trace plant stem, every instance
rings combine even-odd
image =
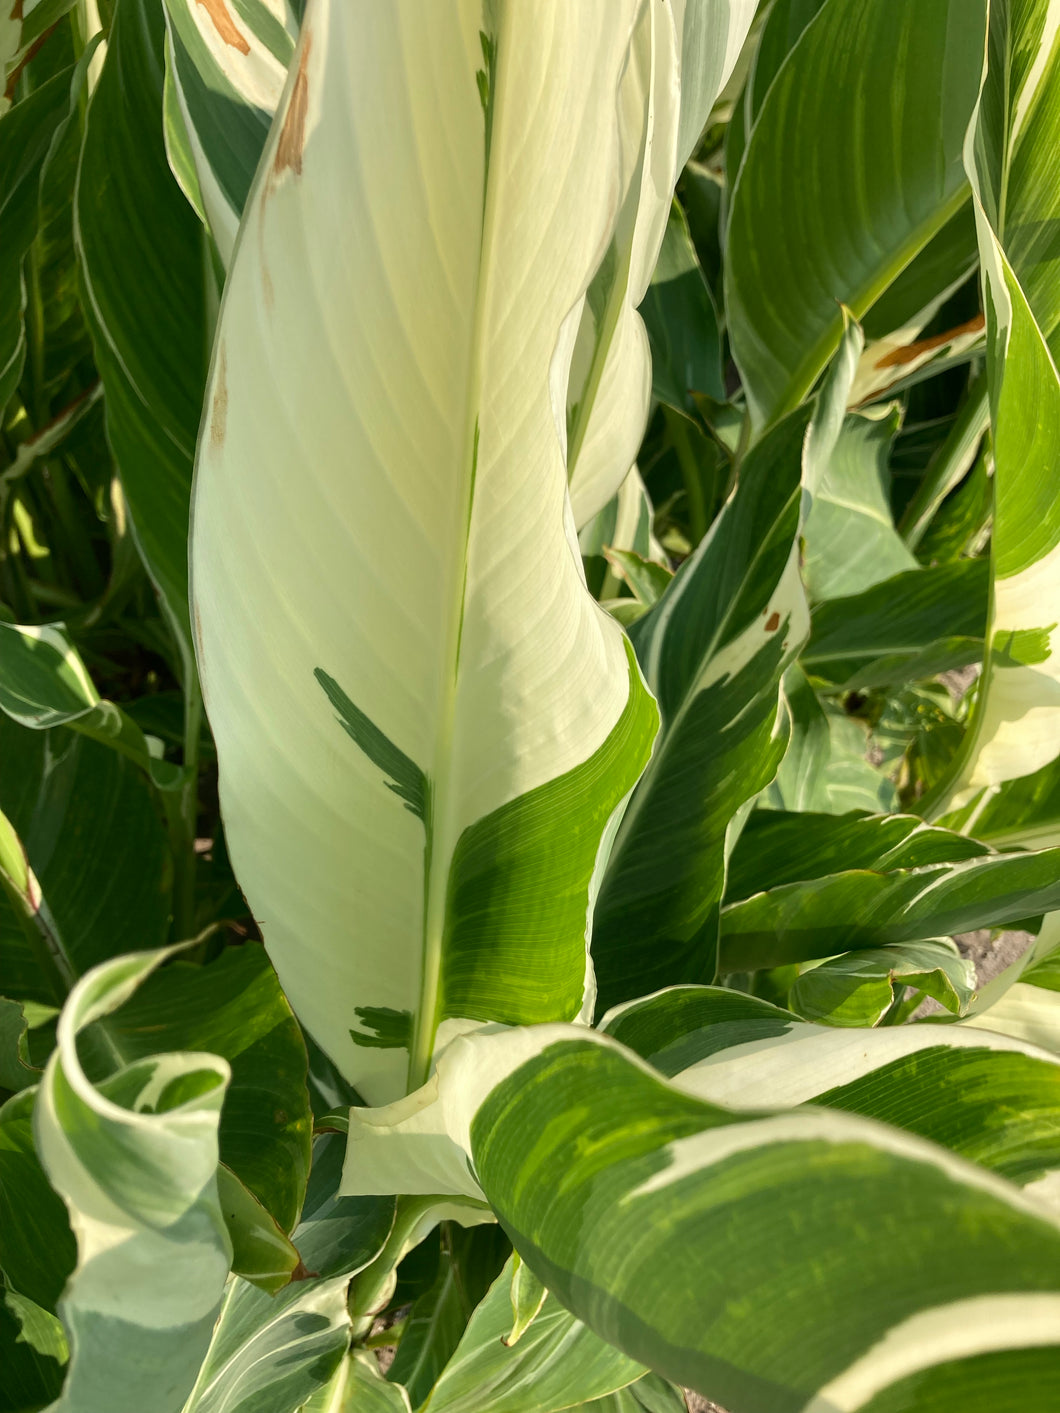
[[[665,412],[668,431],[681,469],[689,510],[689,527],[693,547],[701,541],[708,527],[707,514],[700,467],[692,446],[685,418],[667,408]]]

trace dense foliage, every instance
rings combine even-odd
[[[743,1413],[1048,1413],[1060,1393],[1060,0],[242,0],[13,0],[2,0],[0,122],[0,1413],[681,1413],[686,1387]],[[961,935],[1006,928],[1022,936],[1005,970],[977,973]]]

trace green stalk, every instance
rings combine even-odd
[[[702,540],[708,527],[707,512],[699,464],[692,447],[685,420],[681,415],[665,408],[665,415],[668,432],[676,454],[683,478],[689,510],[689,525],[693,547]]]
[[[195,846],[198,818],[198,766],[203,707],[197,672],[193,659],[188,665],[185,692],[183,755],[184,778],[173,804],[165,800],[170,840],[174,862],[173,928],[175,940],[183,940],[195,936],[195,885],[196,863]]]

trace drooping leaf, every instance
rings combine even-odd
[[[972,559],[902,572],[859,593],[819,603],[812,613],[810,639],[799,659],[806,672],[848,692],[895,684],[968,665],[982,658],[990,575],[988,560]]]
[[[751,814],[731,855],[725,897],[729,903],[769,889],[850,869],[864,869],[879,872],[901,868],[909,869],[979,857],[990,853],[987,845],[959,833],[929,826],[914,815],[821,814],[758,810]]]
[[[958,862],[882,871],[853,870],[780,886],[722,909],[720,967],[724,971],[748,970],[834,955],[842,951],[913,941],[1019,920],[1060,907],[1060,848],[1026,854],[991,854]]]
[[[137,724],[118,706],[101,698],[82,660],[61,623],[34,626],[0,623],[0,709],[21,725],[40,730],[66,724],[136,762],[160,788],[171,789],[180,785],[180,769],[160,759]]]
[[[744,1114],[688,1092],[689,1076],[670,1084],[614,1040],[574,1027],[546,1026],[458,1039],[440,1060],[436,1092],[444,1095],[446,1141],[472,1159],[475,1174],[522,1256],[564,1303],[600,1335],[666,1376],[747,1413],[859,1405],[915,1374],[928,1384],[948,1374],[956,1358],[1020,1351],[1018,1387],[1033,1399],[1056,1365],[1060,1223],[1049,1207],[985,1168],[917,1135],[836,1107]],[[1033,1065],[1055,1086],[1060,1069],[999,1038],[948,1043],[933,1027],[921,1027],[925,1045],[1007,1066],[1010,1056]],[[916,1027],[861,1033],[808,1026],[804,1029],[837,1045],[874,1037],[900,1054]],[[1055,1160],[1055,1131],[1047,1121],[1036,1136],[1041,1165],[1043,1135]],[[991,1401],[976,1396],[967,1407],[985,1413]],[[780,1057],[797,1046],[780,1043],[766,1052]],[[721,1065],[697,1070],[697,1083]],[[977,1111],[983,1125],[995,1105]]]
[[[895,985],[909,987],[940,1002],[949,1012],[963,1014],[975,992],[975,967],[961,955],[950,939],[931,939],[923,941],[846,953],[827,960],[801,974],[789,992],[788,1005],[806,1019],[846,1027],[874,1026],[883,1018],[895,1000]]]
[[[765,95],[734,185],[728,228],[725,302],[733,348],[756,425],[768,424],[797,404],[810,390],[839,343],[844,325],[840,302],[860,318],[968,198],[961,152],[983,70],[986,6],[972,0],[830,0],[806,26]]]
[[[295,1011],[367,1100],[395,1095],[427,1072],[438,1024],[448,1019],[533,1020],[578,1014],[587,1002],[586,911],[601,838],[647,758],[656,715],[618,629],[588,598],[563,527],[566,473],[550,384],[560,327],[588,284],[616,214],[609,204],[620,157],[614,106],[639,6],[555,6],[552,31],[536,9],[500,5],[484,39],[490,58],[483,107],[481,14],[443,7],[428,14],[318,4],[304,27],[286,105],[273,130],[226,287],[199,460],[192,556],[204,687],[220,760],[222,801],[231,853]],[[358,1010],[412,1014],[412,1050],[357,1044],[350,1034]],[[407,762],[424,782],[422,818],[390,786]],[[268,565],[297,541],[315,548],[281,584]],[[527,280],[536,290],[533,321],[516,315],[510,293]],[[336,712],[316,670],[330,678],[357,714]],[[556,169],[552,124],[575,136]]]

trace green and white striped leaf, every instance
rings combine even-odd
[[[114,703],[101,698],[63,624],[19,625],[0,622],[0,709],[21,725],[39,730],[66,725],[130,758],[163,790],[178,787],[182,778],[179,768],[161,759],[162,742],[146,737],[138,725]]]
[[[675,183],[735,62],[756,9],[753,0],[649,0],[642,9],[619,99],[622,146],[622,204],[610,244],[587,292],[574,345],[567,399],[570,491],[575,524],[582,527],[609,502],[635,459],[647,418],[652,380],[651,356],[644,325],[636,310],[645,298],[662,249]]]
[[[948,1011],[963,1015],[975,993],[975,969],[948,937],[841,954],[802,972],[788,994],[788,1005],[807,1020],[824,1022],[833,1026],[872,1027],[882,1020],[895,1000],[895,987],[909,987],[940,1002]]]
[[[860,869],[878,872],[960,861],[989,854],[989,846],[965,835],[926,824],[915,815],[824,814],[758,810],[750,815],[730,858],[725,901],[732,902],[766,890],[847,870]]]
[[[230,1171],[223,1195],[230,1199],[233,1180],[241,1183],[266,1210],[265,1224],[274,1225],[272,1255],[285,1261],[278,1283],[285,1284],[300,1255],[280,1238],[293,1229],[301,1211],[309,1172],[312,1122],[306,1083],[307,1058],[301,1033],[261,946],[250,943],[226,950],[206,967],[181,960],[148,977],[122,1008],[105,1022],[109,1040],[127,1063],[148,1058],[159,1051],[204,1051],[223,1057],[231,1069],[219,1134],[221,1161]],[[237,1241],[238,1223],[229,1223],[233,1241]],[[232,1268],[241,1274],[252,1274],[238,1263]]]
[[[712,981],[716,962],[717,916],[724,885],[726,855],[739,827],[731,821],[776,772],[786,744],[786,722],[779,699],[780,676],[802,643],[809,621],[798,569],[802,458],[809,409],[789,417],[751,452],[742,466],[738,487],[710,531],[649,614],[635,622],[630,634],[664,722],[655,752],[618,832],[593,916],[593,954],[603,1008],[675,980]]]
[[[799,659],[805,672],[844,691],[864,690],[928,677],[981,660],[987,619],[990,570],[986,559],[959,559],[951,563],[901,572],[862,592],[818,604],[812,613],[810,638]]]
[[[225,267],[230,263],[238,226],[273,117],[280,101],[297,39],[303,0],[208,0],[165,0],[167,33],[165,136],[170,165],[212,234]]]
[[[586,919],[598,857],[611,820],[646,762],[657,716],[619,629],[587,595],[566,519],[562,341],[616,223],[621,144],[614,108],[640,8],[636,3],[499,7],[483,40],[480,6],[354,7],[323,0],[308,11],[285,103],[269,141],[225,291],[198,463],[192,560],[203,686],[220,760],[222,806],[232,858],[295,1012],[367,1100],[389,1099],[426,1076],[440,1022],[573,1018],[592,1007]],[[281,554],[293,569],[280,582],[270,567]],[[549,134],[565,132],[561,166]]]
[[[411,1413],[411,1406],[406,1392],[401,1386],[387,1381],[382,1375],[374,1355],[369,1352],[354,1350],[344,1359],[327,1385],[312,1397],[302,1408],[299,1413]]]
[[[957,862],[881,871],[850,870],[802,882],[787,883],[722,909],[720,967],[725,972],[745,971],[834,955],[842,951],[908,942],[1016,921],[1060,908],[1060,848],[1025,854],[990,854]]]
[[[510,1262],[473,1315],[459,1344],[422,1408],[428,1413],[558,1413],[605,1396],[641,1377],[645,1369],[577,1321],[553,1296],[548,1296],[534,1321],[515,1344],[506,1341],[511,1325],[510,1287],[512,1278]]]
[[[766,92],[735,182],[728,225],[725,300],[731,340],[755,424],[761,428],[797,405],[812,387],[840,342],[844,323],[840,303],[860,319],[968,199],[961,150],[983,71],[986,7],[982,0],[830,0],[806,26]]]
[[[1056,1126],[1060,1076],[1053,1054],[1022,1038],[969,1032],[964,1025],[905,1025],[876,1029],[838,1029],[800,1022],[796,1016],[759,1000],[714,988],[678,987],[620,1008],[605,1018],[605,1029],[684,1088],[710,1101],[734,1107],[764,1109],[813,1103],[858,1113],[918,1134],[1033,1190],[1034,1196],[1056,1210],[1060,1196],[1055,1175],[1060,1163]]]
[[[105,392],[107,434],[121,477],[135,540],[181,648],[187,677],[194,675],[188,597],[188,522],[193,456],[201,410],[210,336],[207,312],[213,293],[203,233],[170,174],[162,137],[164,18],[157,0],[118,0],[109,34],[107,57],[90,105],[75,194],[75,231],[85,311]]]
[[[875,1396],[915,1374],[938,1381],[959,1358],[1020,1352],[1015,1388],[1032,1403],[1057,1362],[1060,1301],[1056,1276],[1060,1224],[1048,1206],[987,1169],[910,1132],[837,1108],[737,1114],[669,1082],[611,1039],[573,1027],[548,1026],[459,1039],[442,1058],[438,1072],[449,1142],[465,1155],[521,1255],[562,1302],[604,1338],[661,1373],[742,1413],[931,1406],[910,1401],[874,1405]],[[929,1045],[940,1044],[933,1027],[858,1033],[806,1026],[833,1045],[877,1037],[887,1043],[922,1030]],[[975,1043],[966,1053],[1009,1060],[1014,1041]],[[993,1405],[972,1390],[967,1410],[984,1413]],[[1060,1069],[1045,1056],[1037,1061],[1056,1084]]]
[[[1054,912],[1045,919],[1038,936],[1023,955],[985,986],[965,1023],[971,1026],[1006,1034],[1060,1056],[1060,914]]]
[[[272,1297],[234,1276],[230,1281],[210,1347],[183,1413],[293,1413],[326,1389],[348,1348],[352,1325],[345,1298],[351,1276],[376,1257],[386,1241],[395,1215],[393,1198],[340,1198],[335,1193],[342,1164],[343,1140],[329,1134],[314,1144],[314,1165],[302,1218],[293,1235],[309,1275]]]
[[[38,1151],[49,1179],[67,1205],[78,1245],[78,1264],[59,1305],[71,1348],[70,1372],[53,1413],[97,1413],[102,1405],[121,1413],[149,1407],[159,1413],[180,1413],[207,1349],[228,1272],[231,1249],[217,1195],[218,1125],[229,1069],[225,1060],[199,1052],[159,1055],[124,1066],[99,1085],[90,1082],[77,1053],[78,1035],[120,1005],[169,953],[160,951],[119,958],[94,969],[75,988],[60,1017],[57,1049],[50,1060],[38,1093],[34,1117]]]
[[[1042,149],[1052,150],[1060,136],[1060,64],[1057,59],[1057,18],[1037,0],[1003,0],[992,11],[989,69],[965,160],[974,186],[988,336],[988,373],[994,464],[994,516],[991,547],[993,583],[988,652],[974,720],[955,782],[931,807],[961,808],[982,791],[1036,771],[1054,759],[1060,750],[1060,500],[1054,472],[1060,450],[1060,381],[1050,340],[1055,334],[1060,307],[1050,286],[1060,261],[1055,183],[1042,169]],[[1020,282],[1024,268],[1035,295],[1031,301]]]

